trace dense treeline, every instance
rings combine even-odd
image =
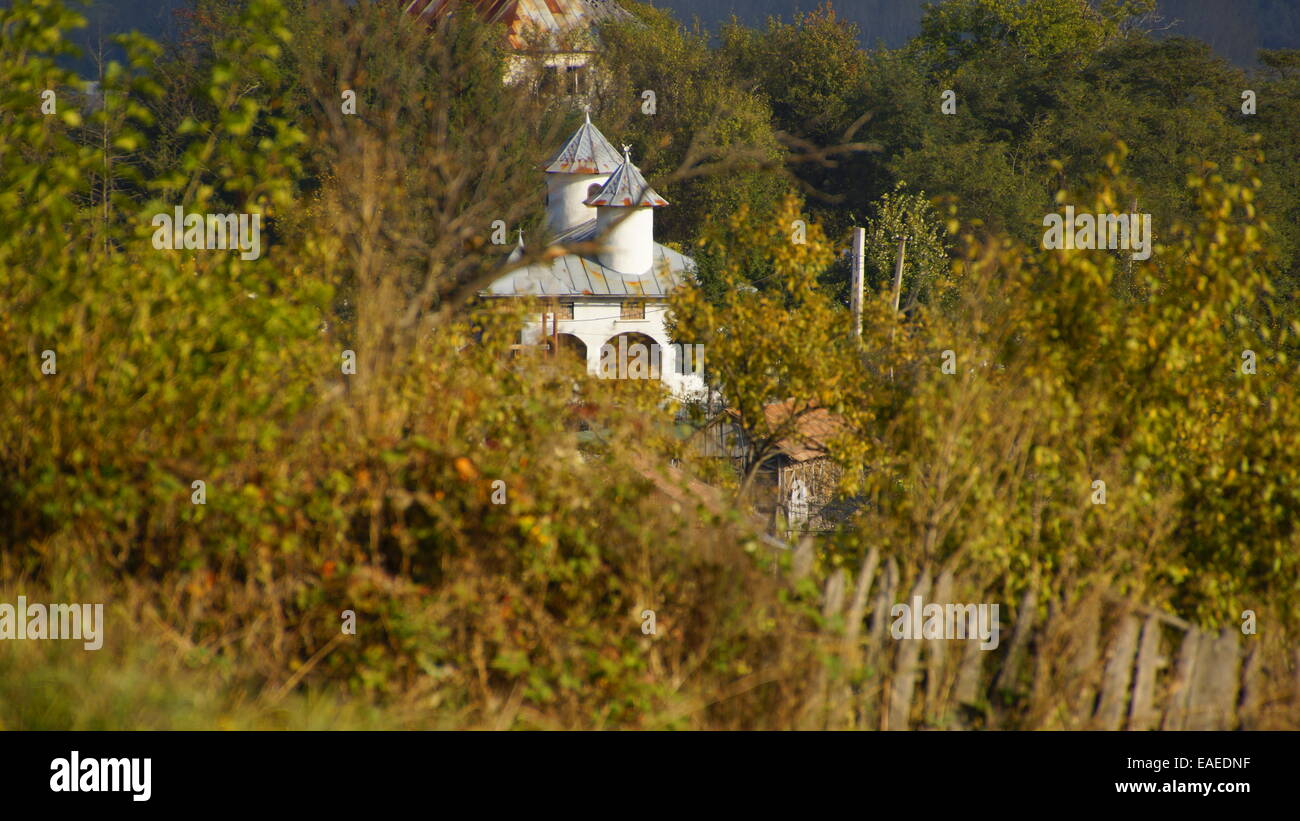
[[[956,0],[930,10],[918,37],[899,50],[863,52],[857,48],[858,30],[849,20],[826,8],[758,28],[724,25],[715,48],[661,14],[643,12],[648,25],[617,34],[610,68],[620,73],[614,96],[624,100],[632,88],[662,88],[668,113],[706,108],[728,94],[749,112],[730,129],[750,142],[771,141],[769,128],[793,148],[869,142],[867,149],[815,158],[794,167],[812,212],[838,241],[848,227],[870,218],[874,202],[897,187],[958,203],[961,215],[1030,243],[1041,231],[1042,214],[1052,210],[1055,191],[1076,186],[1099,168],[1099,159],[1118,140],[1131,150],[1127,168],[1137,183],[1135,203],[1153,215],[1158,231],[1190,215],[1193,204],[1183,189],[1184,177],[1197,160],[1226,164],[1260,134],[1265,157],[1261,197],[1273,220],[1285,282],[1300,283],[1300,174],[1296,123],[1300,108],[1300,51],[1264,52],[1262,68],[1250,73],[1234,67],[1199,40],[1155,37],[1143,29],[1149,3],[1103,4],[1105,15],[1076,0],[1047,0],[1028,6],[997,0]],[[687,207],[666,216],[669,236],[690,234],[712,202],[691,190]],[[723,198],[758,204],[774,202],[770,176],[759,176],[752,187],[732,179]],[[661,152],[646,136],[634,134],[652,172]],[[1256,94],[1257,114],[1242,114],[1245,90]],[[955,115],[942,113],[945,90],[954,91]],[[682,157],[680,148],[663,157],[669,167]],[[672,59],[684,51],[695,54],[689,61]]]
[[[1288,0],[1158,0],[1159,21],[1152,21],[1162,33],[1200,39],[1210,44],[1217,54],[1240,66],[1255,65],[1258,50],[1300,48],[1300,8]],[[117,0],[92,4],[87,11],[89,26],[72,34],[70,39],[92,56],[101,41],[114,56],[111,35],[136,29],[156,39],[171,36],[178,30],[177,12],[186,9],[186,0]],[[900,48],[919,33],[926,0],[842,0],[834,5],[844,19],[858,26],[861,46],[871,49],[882,43],[888,48]],[[655,6],[673,11],[679,20],[689,23],[697,18],[714,30],[735,16],[750,27],[761,28],[769,17],[789,19],[797,12],[814,11],[819,1],[796,2],[792,0],[656,0]],[[86,56],[75,64],[81,73],[93,71],[93,60]]]
[[[1300,9],[1286,0],[1159,0],[1157,10],[1159,29],[1173,35],[1197,38],[1210,43],[1218,54],[1239,65],[1253,65],[1258,49],[1300,48]],[[873,47],[882,42],[888,47],[899,48],[919,33],[926,0],[842,0],[834,5],[842,16],[859,27],[863,47]],[[789,18],[793,13],[812,11],[818,4],[816,0],[800,3],[789,0],[656,0],[655,5],[673,10],[682,20],[689,21],[697,17],[710,26],[720,25],[734,15],[749,26],[761,27],[769,17]]]

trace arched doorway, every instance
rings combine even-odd
[[[651,337],[643,333],[635,332],[627,332],[611,337],[601,347],[597,376],[608,379],[662,379],[662,347]]]
[[[566,333],[560,333],[555,338],[556,346],[555,355],[560,358],[580,364],[585,367],[587,356],[587,346],[579,337]]]

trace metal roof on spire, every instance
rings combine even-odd
[[[599,174],[614,172],[623,163],[619,153],[601,132],[592,123],[588,112],[584,124],[573,134],[565,145],[549,160],[543,166],[546,173]]]
[[[624,154],[623,159],[601,190],[583,203],[588,206],[634,207],[660,207],[668,205],[667,201],[653,190],[643,176],[630,159],[630,146],[624,145]]]

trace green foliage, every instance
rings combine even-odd
[[[844,209],[860,203],[855,178],[854,160],[861,147],[841,152],[837,148],[861,138],[868,111],[860,105],[860,93],[867,76],[868,58],[857,46],[857,28],[838,15],[828,3],[809,13],[795,13],[791,24],[770,17],[764,30],[750,30],[733,21],[722,29],[718,54],[740,86],[757,88],[771,108],[773,124],[793,148],[794,174],[805,191],[814,192],[821,202],[834,203],[838,208],[816,207],[813,212],[833,236],[845,228]]]
[[[1133,0],[1101,3],[1100,7],[1083,0],[948,0],[927,7],[921,21],[921,32],[911,45],[934,70],[945,74],[960,70],[973,56],[993,51],[1023,62],[1055,58],[1066,54],[1081,60],[1118,34],[1123,21],[1154,8],[1154,0]]]
[[[856,27],[837,16],[830,5],[824,5],[812,12],[795,14],[791,23],[782,22],[779,18],[769,18],[765,31],[752,30],[733,22],[721,30],[720,55],[730,63],[735,76],[755,82],[770,102],[777,127],[789,133],[799,134],[827,145],[861,114],[852,108],[853,94],[862,82],[866,68],[866,54],[856,47],[858,35]]]
[[[601,33],[606,45],[599,61],[610,80],[598,91],[593,112],[612,141],[633,145],[633,157],[654,187],[673,205],[655,215],[661,235],[682,242],[693,241],[706,214],[726,214],[742,204],[759,211],[769,209],[790,187],[781,175],[772,173],[782,162],[784,151],[775,136],[769,106],[751,90],[752,81],[732,72],[725,55],[709,48],[707,33],[685,29],[664,12],[638,3],[626,4],[637,17],[633,23],[607,25]],[[644,91],[655,92],[655,114],[644,113]]]
[[[463,19],[428,33],[387,3],[204,2],[185,42],[166,51],[138,36],[123,41],[129,64],[104,66],[102,110],[79,111],[77,78],[57,67],[76,17],[51,0],[17,0],[0,12],[0,517],[9,548],[0,554],[0,576],[75,599],[101,591],[126,635],[105,664],[34,650],[0,660],[0,721],[7,727],[172,725],[179,707],[159,676],[210,689],[195,714],[230,726],[319,726],[335,715],[348,726],[793,727],[842,659],[828,648],[844,625],[821,612],[811,576],[789,585],[774,569],[745,506],[655,467],[683,453],[672,406],[649,385],[612,385],[510,349],[524,310],[476,302],[505,255],[484,240],[493,219],[528,228],[527,261],[540,261],[538,151],[554,145],[576,116],[502,84],[498,30]],[[832,443],[844,492],[863,495],[856,531],[824,543],[823,565],[853,564],[868,544],[901,562],[905,575],[950,568],[998,602],[1033,587],[1062,602],[1097,584],[1216,626],[1251,608],[1291,631],[1297,613],[1296,324],[1296,59],[1267,52],[1262,74],[1246,77],[1185,40],[1154,41],[1128,28],[1141,5],[965,0],[937,6],[913,49],[863,56],[851,30],[827,9],[755,32],[728,27],[719,46],[640,5],[637,25],[610,27],[597,112],[674,203],[660,229],[698,247],[702,281],[673,295],[676,337],[706,345],[709,371],[749,440],[746,481],[801,417],[826,410],[842,421]],[[1130,211],[1154,212],[1157,245],[1150,261],[1040,249],[1041,215],[1069,202],[1087,210]],[[836,295],[837,254],[828,236],[866,216],[876,292],[892,272],[894,234],[910,233],[904,316],[869,298],[859,339]],[[181,204],[190,213],[244,211],[265,217],[262,256],[154,249],[151,219]],[[823,154],[796,178],[830,198],[792,196],[777,131],[822,143],[854,138],[856,126],[886,149]],[[80,682],[121,695],[70,712]],[[1260,93],[1259,115],[1239,114],[1244,83]],[[53,689],[14,707],[15,694],[42,679]],[[958,92],[958,115],[937,110],[947,82]],[[642,609],[658,612],[659,637],[640,633]],[[41,113],[42,90],[58,91],[58,116]],[[357,116],[338,109],[345,88],[358,90]],[[657,114],[639,113],[645,88],[658,92]],[[949,203],[944,233],[926,196]],[[357,614],[357,635],[339,633],[343,610]],[[340,372],[342,351],[357,353],[357,374]],[[1094,481],[1106,481],[1107,504],[1091,504]],[[207,504],[191,503],[193,481],[206,482]],[[1257,354],[1257,374],[1241,371],[1244,350]],[[45,350],[57,353],[57,373],[42,373]]]
[[[1279,298],[1291,304],[1285,313],[1296,317],[1295,301],[1300,298],[1300,187],[1295,182],[1300,179],[1300,150],[1296,147],[1300,120],[1300,50],[1263,51],[1259,57],[1267,68],[1253,80],[1259,87],[1254,89],[1263,102],[1249,126],[1259,133],[1266,162],[1259,169],[1264,184],[1259,197],[1259,207],[1272,217],[1281,267],[1277,282]]]
[[[866,227],[864,279],[866,286],[887,295],[892,294],[897,257],[898,237],[907,237],[904,261],[900,307],[905,311],[922,301],[927,301],[935,295],[936,286],[947,279],[948,249],[943,227],[938,216],[923,192],[912,193],[900,186],[877,202]]]
[[[750,559],[753,532],[722,509],[707,510],[637,462],[672,452],[671,417],[650,385],[619,390],[551,364],[509,358],[520,313],[470,304],[482,278],[500,271],[501,254],[482,241],[492,219],[529,215],[537,186],[510,147],[534,134],[550,144],[544,112],[524,94],[502,88],[476,28],[447,31],[423,45],[447,85],[418,116],[377,83],[432,88],[436,75],[410,75],[381,60],[358,66],[331,48],[298,47],[280,3],[253,1],[212,31],[179,89],[162,66],[111,67],[110,111],[136,115],[102,120],[119,137],[134,129],[133,153],[149,157],[153,139],[172,150],[180,165],[119,178],[103,149],[79,138],[78,118],[41,115],[38,90],[72,82],[48,61],[61,25],[76,22],[51,3],[21,0],[0,14],[7,114],[0,126],[0,174],[7,206],[0,220],[0,521],[14,550],[0,554],[0,576],[48,587],[76,600],[93,587],[113,604],[114,629],[140,634],[142,647],[118,655],[145,670],[165,670],[147,647],[179,644],[196,670],[191,682],[219,682],[224,694],[199,705],[208,718],[247,697],[262,711],[234,723],[300,726],[321,720],[275,707],[297,689],[417,712],[426,726],[747,726],[786,721],[813,656],[780,618],[779,583]],[[7,726],[108,726],[136,720],[176,727],[167,693],[89,664],[86,674],[122,695],[71,721],[61,692],[0,715]],[[177,204],[192,213],[247,209],[272,219],[257,260],[233,252],[156,250],[151,217]],[[409,19],[376,6],[355,11],[342,4],[292,23],[305,32],[335,29],[342,44],[413,36]],[[363,91],[358,121],[336,117],[335,71],[344,70]],[[712,694],[749,675],[763,675],[773,686],[712,706]],[[521,136],[469,135],[447,113],[474,121],[509,120]],[[86,180],[117,179],[108,219]],[[583,413],[599,415],[602,447],[582,446]],[[658,610],[660,643],[639,630],[645,608]],[[5,669],[25,683],[36,660],[26,656]],[[356,375],[340,373],[344,349],[358,353]],[[345,609],[357,614],[357,635],[339,632]],[[41,373],[44,350],[57,353],[57,373]],[[193,481],[206,482],[206,504],[192,503]],[[194,99],[191,114],[176,118],[175,99]],[[504,482],[508,504],[492,502],[495,481]]]
[[[798,199],[788,196],[774,214],[753,217],[743,208],[730,218],[728,226],[713,226],[702,241],[718,250],[741,237],[746,254],[717,255],[723,262],[715,289],[687,288],[674,292],[671,301],[674,338],[697,340],[705,345],[711,370],[750,445],[745,465],[746,486],[781,441],[791,437],[804,417],[820,410],[840,415],[850,429],[865,430],[871,416],[859,393],[865,386],[858,350],[851,333],[849,316],[816,283],[834,255],[815,222],[796,242],[793,224],[803,217]],[[746,272],[748,254],[772,261],[772,273],[762,289],[754,288]],[[790,412],[771,419],[766,411],[770,404],[790,401]],[[846,436],[838,450],[846,459],[859,450]]]
[[[1262,184],[1249,163],[1239,159],[1227,174],[1208,164],[1185,180],[1200,217],[1170,229],[1147,262],[1121,262],[1105,252],[1041,251],[1000,240],[981,242],[969,231],[952,275],[960,278],[961,302],[954,312],[922,311],[904,336],[916,364],[906,370],[905,400],[888,424],[868,487],[878,506],[867,509],[861,524],[917,563],[967,569],[1008,601],[1030,586],[1070,598],[1095,577],[1214,627],[1237,622],[1243,609],[1265,610],[1284,623],[1295,624],[1296,492],[1293,464],[1279,444],[1294,436],[1300,421],[1291,410],[1295,382],[1285,337],[1259,321],[1271,293],[1268,225],[1253,206]],[[1089,211],[1112,212],[1131,195],[1132,183],[1119,174],[1122,146],[1087,188],[1057,197]],[[1242,353],[1248,349],[1260,357],[1258,374],[1244,374]],[[940,353],[953,351],[957,373],[943,373]],[[1105,482],[1106,504],[1096,504],[1093,481]]]

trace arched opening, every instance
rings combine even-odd
[[[571,361],[576,362],[585,366],[587,355],[587,346],[582,340],[572,334],[560,333],[556,338],[556,356]]]
[[[663,359],[664,352],[659,344],[650,336],[637,332],[627,332],[610,338],[601,347],[599,364],[597,373],[601,378],[614,379],[661,379],[664,364]]]

